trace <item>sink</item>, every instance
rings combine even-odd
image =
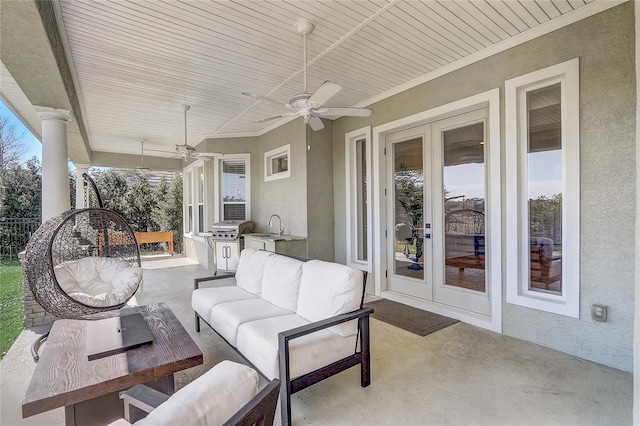
[[[273,233],[250,233],[248,234],[243,234],[245,238],[252,238],[268,240],[273,241],[287,241],[302,240],[306,238],[292,235],[287,235],[285,234],[281,235]]]

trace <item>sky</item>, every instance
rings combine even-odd
[[[26,148],[26,152],[21,157],[21,161],[25,162],[35,155],[40,161],[42,157],[42,148],[41,144],[37,139],[22,123],[1,100],[0,102],[0,111],[3,117],[8,117],[8,124],[14,126],[14,134],[17,135],[23,134],[19,142]]]

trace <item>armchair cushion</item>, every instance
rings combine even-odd
[[[221,425],[238,411],[257,394],[259,378],[256,371],[244,365],[229,361],[223,361],[215,366],[203,375],[175,393],[169,399],[154,410],[145,418],[134,424],[138,426],[187,425]]]

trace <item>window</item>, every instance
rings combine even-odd
[[[347,264],[372,272],[370,224],[371,220],[371,167],[370,163],[371,149],[370,126],[345,134],[346,185],[347,227]]]
[[[190,165],[185,168],[184,177],[185,216],[185,233],[195,236],[207,231],[206,226],[206,213],[205,202],[207,186],[205,182],[205,171],[204,162],[201,160]]]
[[[197,192],[198,212],[198,232],[200,233],[206,231],[205,226],[205,220],[204,197],[205,193],[204,172],[204,168],[204,166],[197,167],[197,172],[196,176],[198,188]]]
[[[246,159],[231,159],[222,161],[221,174],[222,219],[223,220],[248,220],[250,215],[248,207],[249,191],[249,186],[247,172],[247,168],[248,158]]]
[[[287,178],[291,176],[290,163],[289,159],[290,157],[290,144],[289,144],[270,151],[269,151],[264,154],[264,170],[265,174],[264,179],[266,181],[270,181],[278,179]]]
[[[507,142],[506,150],[507,160],[507,302],[572,317],[579,318],[579,225],[580,221],[579,160],[579,88],[578,83],[579,61],[575,59],[570,61],[528,74],[505,82],[505,95]]]
[[[187,220],[186,221],[185,232],[189,233],[193,232],[193,196],[191,188],[192,188],[192,177],[193,173],[189,171],[184,174],[185,178],[184,182],[184,186],[187,210],[186,215]]]

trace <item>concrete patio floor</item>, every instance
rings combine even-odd
[[[292,410],[294,424],[338,425],[632,425],[632,374],[624,372],[543,347],[462,323],[456,324],[425,337],[421,337],[379,321],[371,319],[372,383],[368,388],[360,388],[358,368],[353,368],[293,395]],[[190,300],[193,278],[210,275],[209,271],[186,259],[176,258],[144,261],[144,287],[136,297],[139,304],[166,302],[186,328],[204,353],[204,365],[176,374],[176,385],[178,389],[224,359],[242,362],[241,358],[205,325],[199,334],[194,331]],[[33,330],[25,330],[0,363],[0,425],[64,425],[64,412],[62,408],[25,419],[21,419],[21,403],[35,366],[30,354],[30,346],[37,335]],[[275,424],[281,424],[278,412]]]

